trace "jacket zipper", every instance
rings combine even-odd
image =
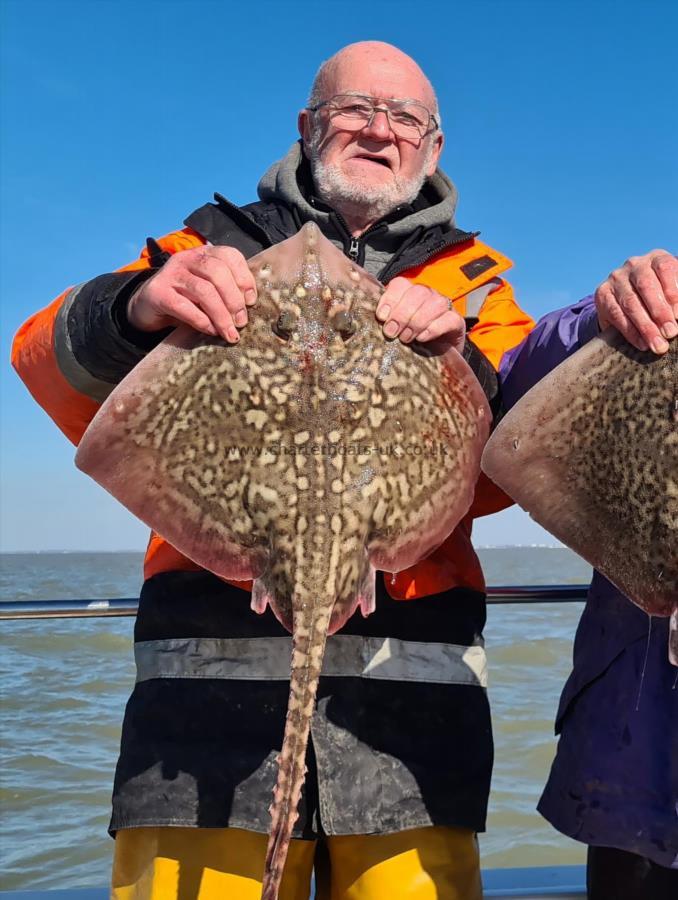
[[[355,264],[359,264],[361,244],[368,235],[374,231],[382,227],[382,221],[378,220],[358,237],[352,235],[345,220],[342,215],[333,209],[333,214],[341,225],[349,239],[349,246],[346,254]]]

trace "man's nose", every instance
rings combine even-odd
[[[391,127],[388,115],[384,109],[376,108],[371,117],[363,128],[363,133],[378,140],[388,140],[391,134]]]

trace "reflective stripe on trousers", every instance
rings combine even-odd
[[[389,637],[369,637],[339,634],[328,637],[322,671],[323,676],[340,677],[358,677],[381,680],[444,684],[464,684],[487,687],[486,655],[482,645],[466,646],[442,643],[406,641]],[[264,681],[289,680],[291,653],[291,637],[269,637],[264,638],[205,638],[173,639],[139,642],[135,644],[137,683],[157,678],[264,680]]]

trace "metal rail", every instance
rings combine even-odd
[[[43,601],[10,601],[0,602],[0,620],[24,619],[108,617],[134,616],[138,610],[138,598],[117,598],[112,599],[47,600]],[[576,602],[585,600],[588,588],[584,585],[547,585],[543,586],[497,586],[488,588],[487,602],[491,604],[546,603]]]

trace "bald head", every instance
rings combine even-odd
[[[309,106],[313,106],[325,99],[341,92],[359,91],[388,99],[417,99],[439,117],[437,99],[431,83],[417,63],[409,56],[393,45],[379,41],[362,41],[344,47],[321,65],[314,80],[309,99]],[[379,87],[380,91],[369,90],[369,83]],[[409,89],[417,94],[397,92]],[[386,87],[392,90],[388,94],[384,92]]]
[[[317,195],[343,216],[353,234],[360,234],[373,223],[401,205],[412,202],[421,189],[426,179],[434,174],[443,144],[435,94],[429,81],[415,61],[394,46],[378,41],[363,41],[343,48],[321,66],[314,82],[308,107],[300,111],[298,121],[304,151],[309,158]],[[326,102],[341,95],[361,95],[373,104],[373,114],[341,117],[336,107]],[[424,133],[416,127],[404,133],[399,124],[394,131],[391,117],[394,107],[403,112],[414,109],[417,103],[421,121],[428,121],[429,127]],[[408,103],[390,105],[390,101],[413,101],[408,108]]]

